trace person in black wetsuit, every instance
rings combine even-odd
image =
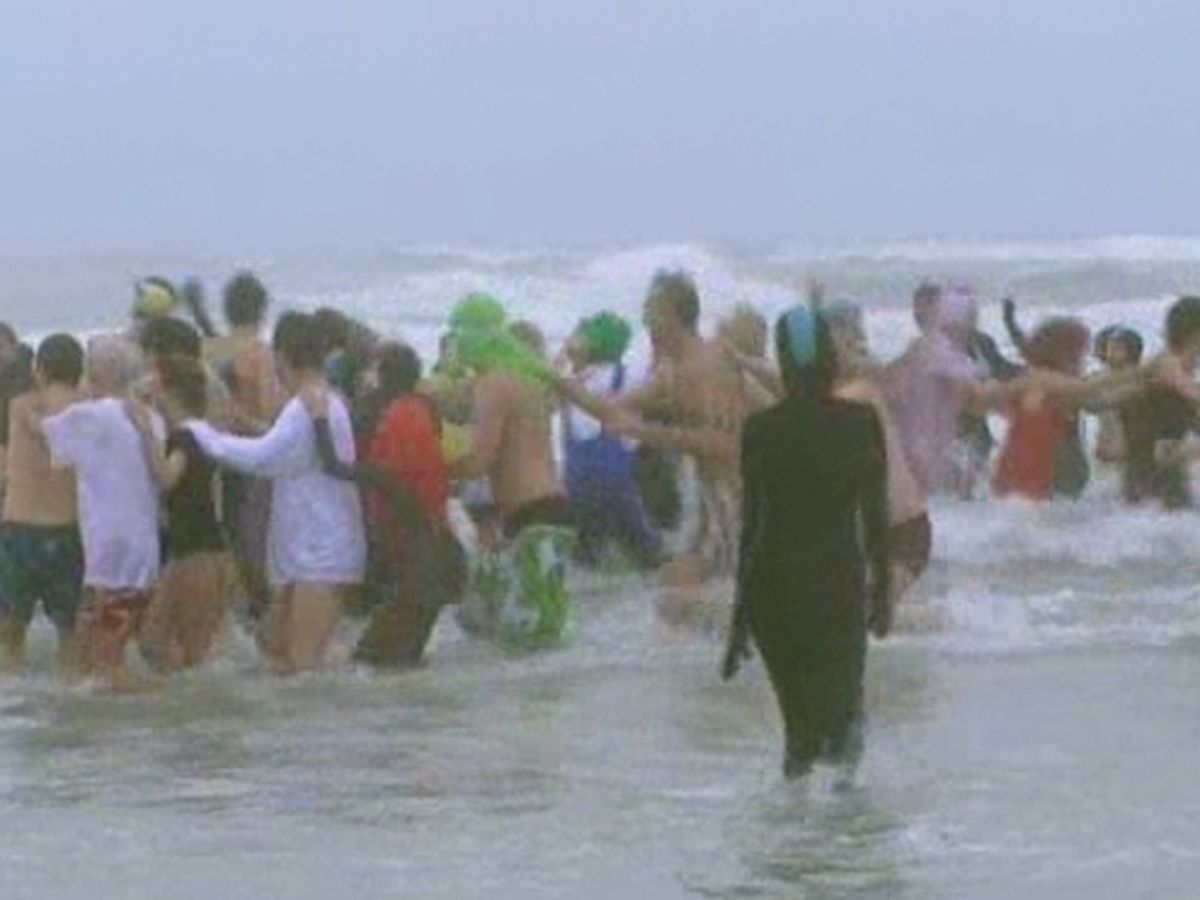
[[[207,374],[202,364],[194,358],[176,355],[156,358],[152,395],[154,404],[168,426],[166,441],[160,440],[148,409],[131,404],[131,413],[141,433],[154,475],[162,490],[166,515],[165,565],[137,639],[143,655],[155,669],[163,673],[199,665],[206,660],[223,623],[234,580],[223,529],[217,509],[218,471],[215,462],[204,453],[192,433],[181,425],[185,420],[204,417],[207,407]]]
[[[1184,296],[1168,310],[1165,327],[1167,349],[1148,364],[1148,379],[1145,388],[1121,405],[1121,419],[1126,445],[1126,455],[1123,473],[1123,494],[1128,503],[1156,502],[1169,510],[1191,507],[1193,501],[1189,473],[1184,453],[1161,451],[1159,444],[1181,445],[1185,438],[1200,429],[1200,388],[1193,379],[1200,356],[1200,296]]]
[[[784,401],[749,418],[742,438],[743,522],[739,551],[736,601],[722,673],[727,680],[735,674],[752,641],[758,647],[778,699],[785,730],[784,774],[789,778],[807,773],[817,761],[837,762],[852,772],[861,754],[862,685],[868,629],[881,638],[890,630],[887,479],[884,434],[877,415],[867,406],[831,398],[835,358],[826,325],[805,308],[795,308],[777,322],[775,338],[786,390]]]

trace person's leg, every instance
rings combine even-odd
[[[652,528],[646,515],[636,483],[631,478],[613,482],[610,501],[614,535],[639,568],[646,570],[656,568],[663,562],[663,543],[661,535]]]
[[[179,652],[178,663],[182,668],[191,668],[202,664],[208,658],[217,635],[224,621],[230,584],[228,559],[224,553],[199,553],[184,560],[179,598],[174,610],[174,643]]]
[[[81,541],[76,529],[62,529],[49,547],[50,554],[42,579],[42,602],[46,613],[56,628],[58,640],[57,661],[60,677],[71,678],[78,669],[77,646],[74,639],[75,623],[82,596],[82,583],[84,563]]]
[[[76,630],[80,652],[87,674],[100,675],[108,679],[114,690],[129,690],[135,686],[127,667],[127,645],[138,631],[150,597],[149,592],[115,591],[93,588],[88,591],[81,608]]]
[[[146,663],[158,674],[166,674],[176,671],[180,666],[180,653],[175,638],[174,620],[176,607],[180,602],[181,579],[179,569],[180,562],[172,561],[166,565],[152,594],[137,636],[138,649]]]
[[[292,588],[291,608],[286,630],[286,656],[290,672],[297,672],[315,669],[322,661],[329,641],[341,617],[343,601],[348,589],[337,585],[310,583],[298,583]]]
[[[37,558],[38,544],[36,534],[20,526],[6,525],[0,531],[0,669],[12,673],[23,671],[25,667],[25,636],[39,596],[38,574],[41,567]]]
[[[288,649],[291,616],[295,587],[291,585],[286,585],[276,590],[260,621],[255,633],[256,642],[272,670],[277,674],[286,674],[291,671]]]

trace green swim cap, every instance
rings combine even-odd
[[[492,295],[480,292],[475,292],[468,295],[458,302],[451,313],[449,323],[452,330],[460,333],[465,330],[501,330],[507,321],[507,313],[501,302]]]
[[[626,321],[614,313],[605,311],[584,320],[577,330],[585,346],[587,355],[590,361],[606,363],[616,363],[620,361],[628,349],[632,336],[632,330]]]
[[[552,381],[555,374],[548,364],[516,339],[506,327],[507,313],[500,301],[488,294],[474,293],[460,300],[450,315],[450,323],[458,358],[463,364],[478,372],[501,371],[523,378],[539,381]]]
[[[165,279],[157,277],[147,277],[135,284],[135,300],[132,311],[134,318],[146,319],[172,315],[179,302],[175,287]]]

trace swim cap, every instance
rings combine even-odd
[[[584,320],[578,328],[578,333],[582,340],[589,360],[604,363],[618,363],[626,352],[631,341],[632,331],[627,322],[616,314],[605,311]]]
[[[152,318],[171,315],[178,304],[178,296],[172,284],[165,279],[157,277],[146,277],[135,284],[135,300],[132,313],[135,318]]]
[[[449,325],[454,332],[466,330],[499,330],[505,325],[507,314],[502,304],[492,295],[480,292],[470,293],[458,302],[451,313]]]
[[[792,364],[798,369],[802,369],[813,366],[817,361],[818,351],[817,329],[819,320],[807,307],[796,307],[784,314],[783,325],[787,336]]]
[[[797,306],[782,315],[776,325],[776,349],[780,367],[788,395],[808,401],[818,400],[829,395],[834,373],[834,356],[828,325],[820,315],[806,306]]]
[[[450,323],[458,360],[468,367],[478,372],[501,371],[523,378],[539,381],[551,381],[556,377],[552,368],[531,349],[519,341],[506,326],[507,314],[500,301],[488,294],[474,293],[461,300],[452,311]]]

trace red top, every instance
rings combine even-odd
[[[1044,399],[1032,410],[1019,400],[1010,412],[1010,427],[993,480],[993,490],[1000,495],[1017,494],[1037,501],[1051,498],[1055,476],[1055,450],[1058,443],[1066,434],[1068,422],[1058,405],[1048,397]]]
[[[436,419],[428,401],[415,395],[409,395],[396,400],[388,407],[367,447],[365,460],[388,470],[413,492],[432,522],[440,524],[446,522],[446,508],[450,490],[449,478],[439,439]]]

